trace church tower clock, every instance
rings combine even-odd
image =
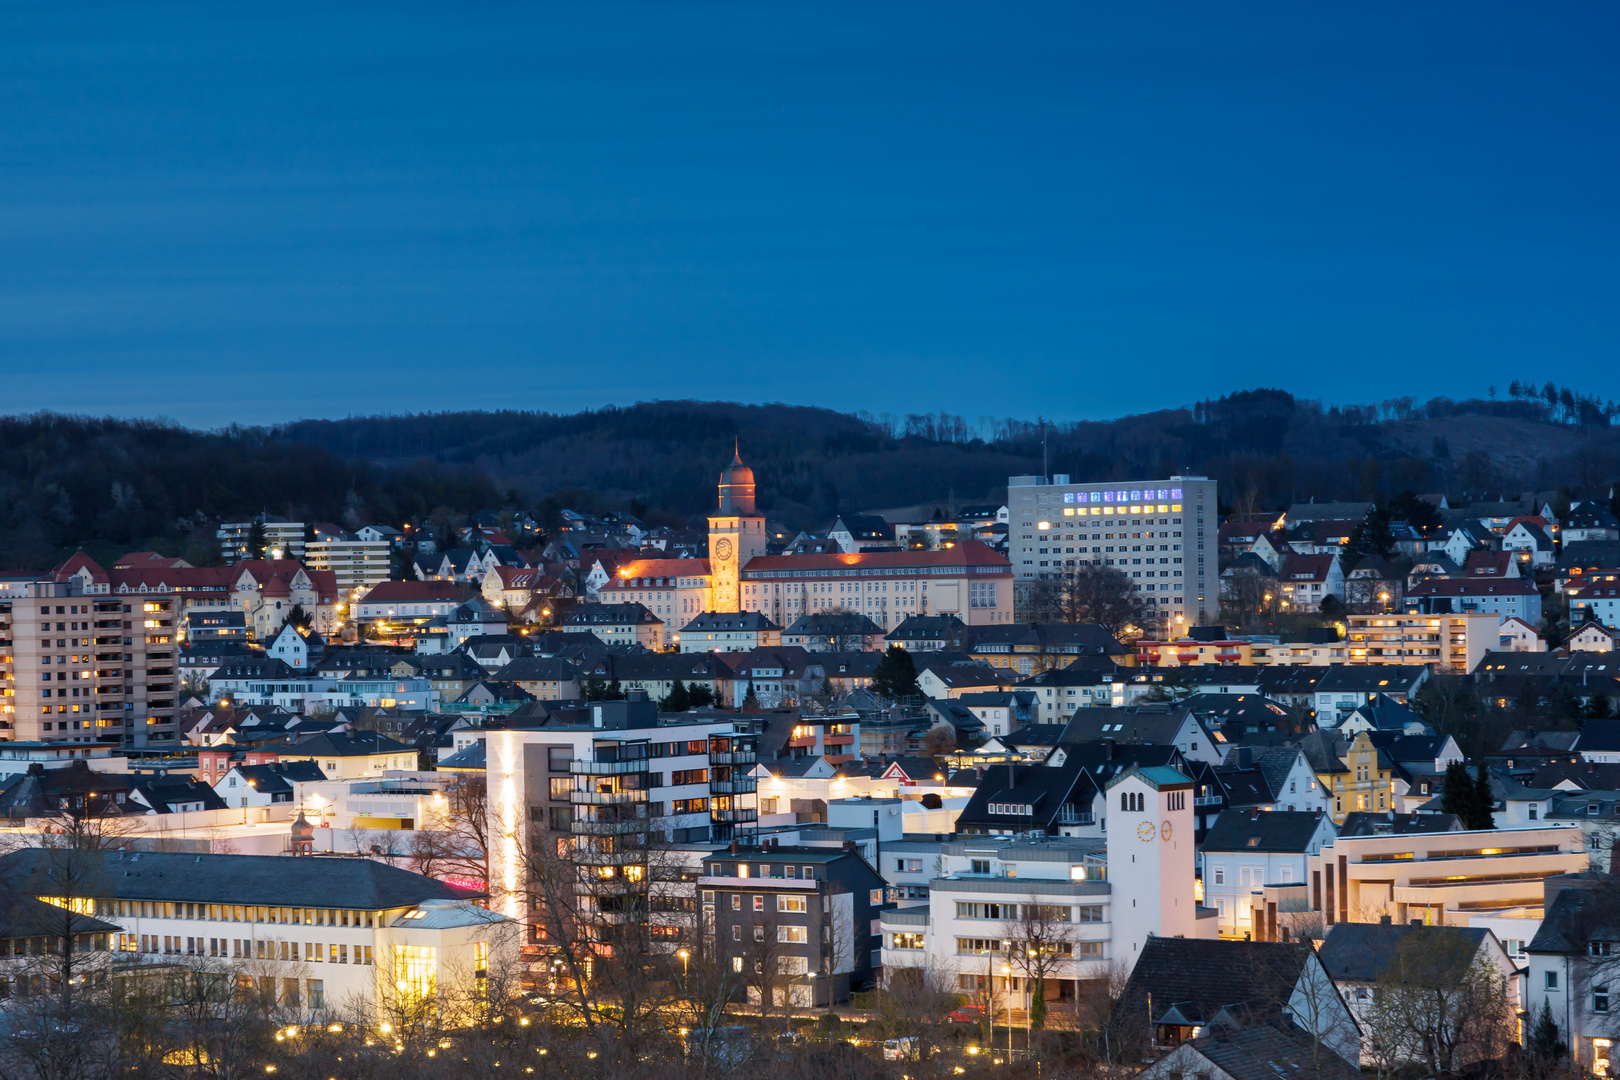
[[[752,557],[766,552],[767,538],[765,518],[755,512],[755,480],[751,469],[742,463],[738,451],[733,460],[722,472],[718,489],[718,510],[708,518],[711,592],[713,607],[716,612],[731,613],[741,611],[740,571]]]

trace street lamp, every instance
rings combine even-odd
[[[677,955],[683,960],[683,979],[689,974],[689,951],[684,948],[678,950]]]
[[[1008,1044],[1007,1059],[1009,1066],[1012,1062],[1013,1040],[1012,1032],[1013,1020],[1012,989],[1011,980],[1011,970],[1010,963],[1004,963],[1003,968],[1007,1002],[1007,1010]]]

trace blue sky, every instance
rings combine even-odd
[[[1616,397],[1620,65],[1615,4],[1325,4],[285,5],[251,8],[158,1],[138,4],[14,3],[0,9],[0,332],[5,409],[171,416],[193,425],[450,408],[574,409],[672,396],[798,402],[850,409],[1079,418],[1138,412],[1261,384],[1340,402],[1480,393],[1523,376]]]

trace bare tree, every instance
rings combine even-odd
[[[1506,977],[1472,938],[1459,934],[1413,930],[1403,935],[1384,963],[1363,1014],[1369,1061],[1383,1076],[1405,1063],[1416,1063],[1433,1072],[1447,1073],[1480,1060],[1500,1057],[1514,1038],[1516,1024],[1509,1002]]]
[[[1009,955],[1012,966],[1021,973],[1032,996],[1029,1011],[1029,1025],[1032,1031],[1043,1027],[1046,1019],[1045,986],[1047,980],[1073,968],[1076,937],[1073,906],[1043,904],[1032,892],[1022,904],[1017,905],[1017,917],[1003,922],[1002,936],[1009,944]]]
[[[1131,640],[1140,635],[1159,618],[1126,575],[1115,568],[1089,564],[1057,577],[1039,580],[1031,586],[1027,595],[1027,616],[1030,621],[1095,624],[1120,640]]]

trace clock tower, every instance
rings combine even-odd
[[[718,509],[708,517],[711,592],[713,607],[716,612],[732,613],[741,611],[740,572],[750,559],[766,552],[767,538],[765,518],[755,513],[755,475],[740,459],[740,452],[734,452],[734,460],[722,471],[718,489]]]

